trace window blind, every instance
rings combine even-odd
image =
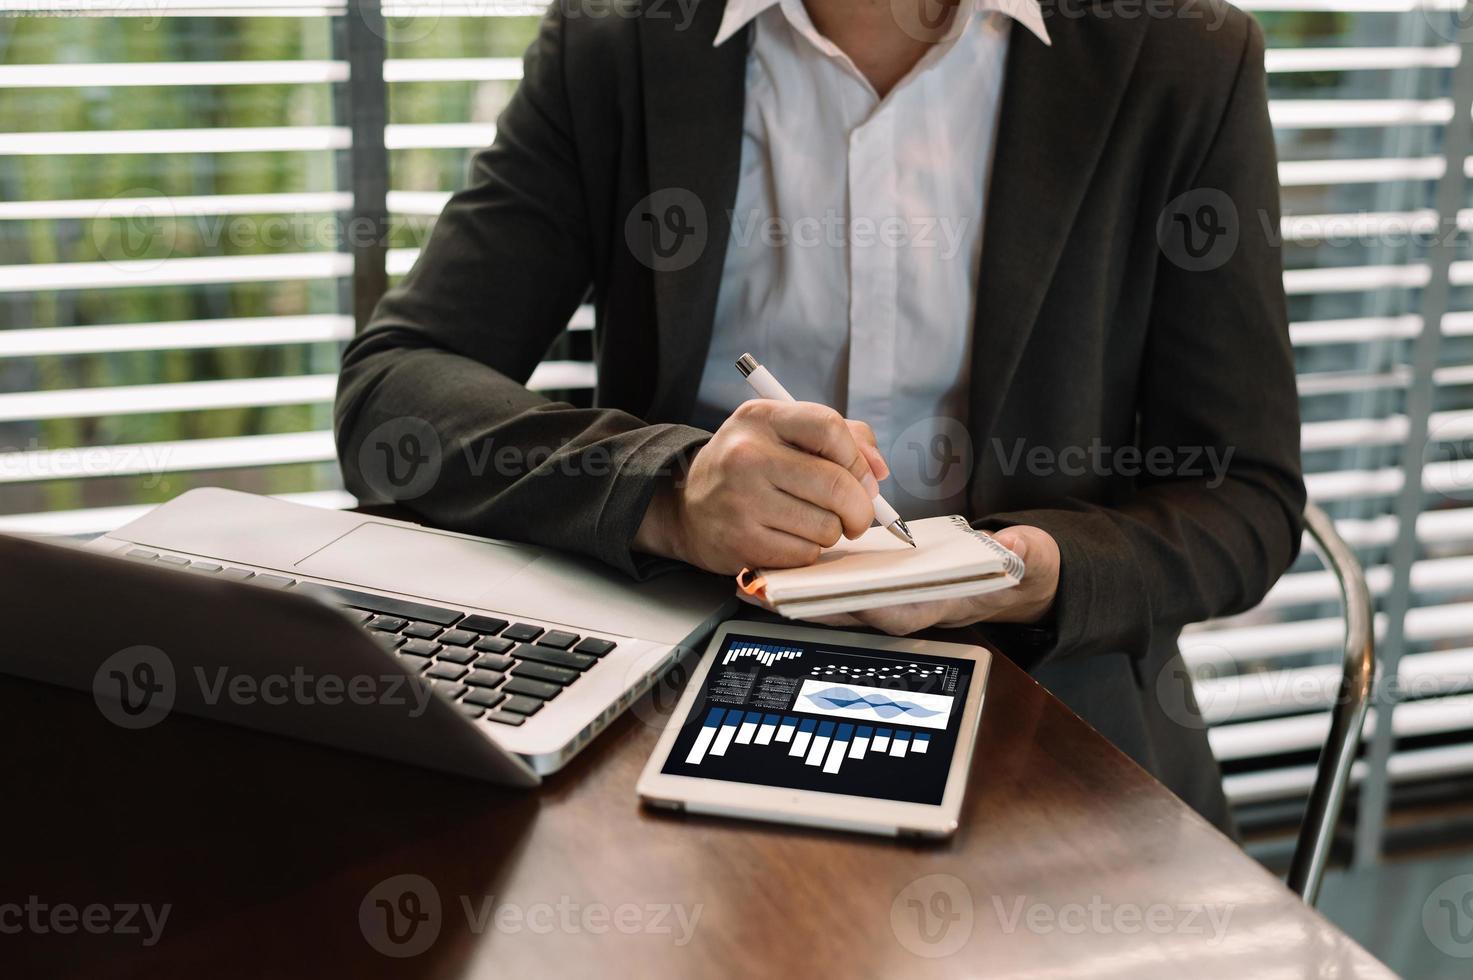
[[[354,260],[337,231],[355,203],[344,160],[355,150],[342,110],[353,83],[342,41],[350,9],[340,2],[188,0],[0,0],[0,65],[0,455],[0,530],[74,533],[106,529],[195,484],[227,485],[332,506],[349,505],[334,464],[329,415],[338,353],[355,328],[350,302]],[[1473,161],[1446,153],[1447,128],[1470,101],[1454,84],[1463,55],[1455,0],[1248,0],[1268,36],[1269,92],[1283,194],[1282,236],[1310,495],[1330,512],[1367,567],[1395,701],[1379,704],[1366,728],[1371,744],[1355,773],[1357,859],[1375,859],[1387,804],[1401,789],[1473,775],[1473,259],[1468,246],[1473,204],[1464,182]],[[1182,646],[1234,804],[1247,823],[1289,823],[1308,790],[1336,686],[1341,625],[1334,581],[1308,552],[1255,611],[1190,629]],[[469,153],[494,138],[494,119],[515,87],[540,8],[538,4],[409,2],[385,5],[389,239],[383,262],[391,280],[408,270],[447,196],[463,179]],[[532,386],[587,394],[593,383],[586,307]],[[1438,188],[1458,189],[1458,206],[1439,209]],[[1394,556],[1411,554],[1406,575],[1397,576]]]

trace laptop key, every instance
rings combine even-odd
[[[517,644],[502,637],[484,637],[474,644],[474,649],[482,652],[496,654],[503,654],[511,650]]]
[[[446,632],[439,637],[439,642],[451,646],[466,646],[479,639],[479,635],[460,628],[455,628]]]
[[[565,631],[553,630],[548,632],[537,641],[540,645],[565,650],[579,641],[580,637],[576,634]]]
[[[403,618],[407,620],[428,622],[443,626],[450,626],[462,618],[462,614],[454,610],[422,603],[380,596],[355,590],[304,582],[296,590],[334,604],[364,609],[384,615]]]
[[[585,654],[596,657],[601,657],[612,651],[617,646],[614,642],[604,639],[593,637],[587,637],[572,648],[574,652]]]
[[[465,684],[483,688],[492,688],[499,684],[504,678],[504,674],[500,672],[481,669],[476,669],[471,671],[469,675],[463,678]]]
[[[387,616],[379,616],[368,624],[368,628],[372,630],[394,633],[396,633],[402,629],[407,625],[407,621],[399,618]]]
[[[526,677],[561,685],[569,684],[579,676],[579,672],[565,668],[529,661],[516,665],[512,672],[513,677]]]
[[[161,555],[158,559],[160,563],[178,567],[184,567],[189,564],[189,560],[184,558],[168,555]]]
[[[473,688],[464,695],[463,702],[479,705],[485,708],[491,708],[496,706],[506,699],[506,695],[499,691],[495,691],[485,688]]]
[[[458,628],[469,630],[482,634],[490,635],[497,634],[508,625],[508,620],[479,615],[470,615],[458,624]]]
[[[406,641],[401,649],[404,652],[423,657],[432,657],[441,650],[440,646],[434,642],[420,639],[411,639]]]
[[[539,644],[526,644],[516,649],[516,655],[523,660],[534,661],[579,671],[585,670],[598,662],[594,657],[569,651],[557,650],[544,647]]]
[[[348,619],[357,625],[363,625],[375,618],[373,614],[360,610],[344,608],[340,610]]]
[[[403,629],[404,635],[414,638],[425,639],[435,639],[442,631],[442,627],[433,624],[420,622],[413,622]]]
[[[127,553],[126,557],[144,561],[151,561],[158,558],[158,553],[142,549],[133,549]]]
[[[480,718],[485,712],[484,708],[475,704],[462,701],[456,705],[462,713],[473,719]]]
[[[549,701],[560,693],[563,689],[558,685],[525,677],[512,677],[502,689],[509,694],[517,694]]]
[[[518,695],[514,695],[507,698],[502,707],[503,711],[513,712],[523,715],[533,715],[542,708],[544,702],[535,698]]]
[[[393,634],[383,633],[370,633],[370,637],[384,649],[389,651],[393,651],[406,641],[402,638]]]
[[[511,726],[519,726],[523,724],[525,720],[524,716],[506,711],[493,711],[485,716],[487,720]]]
[[[190,570],[203,573],[216,573],[222,571],[223,566],[217,563],[202,561],[192,561],[189,566]]]
[[[505,630],[502,635],[507,638],[521,642],[528,642],[535,639],[543,633],[543,628],[531,624],[521,623],[516,623]]]
[[[475,663],[476,668],[504,672],[510,670],[516,662],[509,656],[490,654],[481,656]]]
[[[476,659],[476,653],[464,648],[450,647],[441,649],[437,656],[437,660],[463,665],[469,664]]]
[[[253,580],[253,584],[282,589],[292,586],[294,584],[294,580],[288,577],[268,574],[257,574]]]
[[[252,579],[256,573],[251,570],[233,567],[227,567],[220,573],[220,577],[225,579],[237,581],[244,581]]]
[[[436,679],[429,682],[434,689],[442,694],[446,699],[454,701],[462,696],[468,689],[463,685],[442,679]]]
[[[426,676],[440,680],[457,681],[464,677],[468,672],[467,668],[458,665],[445,663],[435,663],[425,672]],[[408,651],[409,644],[406,644],[403,650]],[[412,643],[417,641],[409,641]]]

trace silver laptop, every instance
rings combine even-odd
[[[196,489],[86,546],[125,560],[105,566],[148,574],[146,591],[114,578],[112,619],[142,621],[122,642],[149,644],[149,618],[136,610],[172,587],[179,594],[161,599],[152,621],[194,615],[196,643],[175,629],[168,663],[185,698],[176,709],[502,782],[528,783],[559,768],[682,656],[694,649],[734,607],[731,581],[689,570],[638,583],[597,563],[533,546],[432,530],[400,521],[305,506],[223,489]],[[433,692],[433,704],[398,712],[312,710],[310,694],[278,707],[230,697],[231,671],[257,674],[288,670],[373,677],[402,673],[414,682],[405,689]],[[12,655],[9,673],[48,673],[44,663],[19,664]],[[238,640],[241,634],[256,635],[255,656]],[[127,603],[115,602],[119,588],[140,593]],[[120,697],[126,693],[129,664],[119,673]],[[333,621],[306,624],[319,611]]]

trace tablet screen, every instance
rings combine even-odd
[[[942,802],[974,666],[971,660],[913,654],[899,655],[849,646],[729,634],[718,652],[662,771],[667,774],[935,805]]]

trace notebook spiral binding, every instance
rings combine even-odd
[[[1025,576],[1025,562],[988,534],[972,527],[969,521],[959,515],[953,515],[948,519],[956,526],[967,531],[991,550],[1004,564],[1004,571],[1011,577],[1020,580]]]

